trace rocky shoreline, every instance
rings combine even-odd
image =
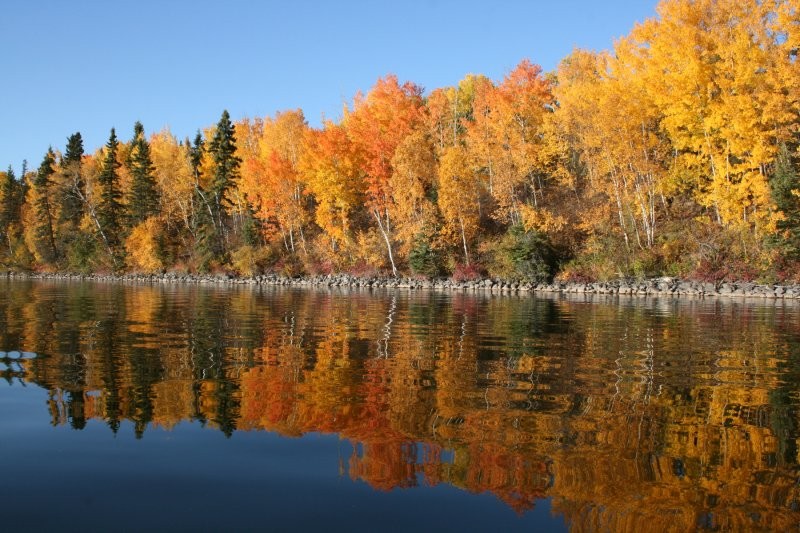
[[[411,278],[359,277],[346,274],[335,274],[294,278],[271,274],[249,277],[238,277],[221,274],[198,275],[169,273],[146,275],[128,274],[122,275],[55,273],[32,273],[6,272],[5,277],[12,279],[119,282],[142,284],[200,284],[322,287],[362,288],[412,290],[475,291],[510,294],[527,292],[538,293],[597,294],[651,296],[734,297],[800,300],[800,285],[762,285],[746,282],[725,282],[717,283],[689,281],[666,277],[643,280],[616,280],[604,282],[570,283],[558,282],[538,283],[513,282],[491,279],[457,281],[450,279],[439,279],[431,280]]]

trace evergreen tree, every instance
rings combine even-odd
[[[187,137],[186,142],[187,146],[190,146],[189,158],[196,184],[199,183],[200,173],[200,169],[202,162],[202,158],[205,146],[202,135],[199,130],[194,138],[194,143],[190,145]]]
[[[190,146],[189,159],[195,181],[195,185],[193,201],[194,209],[192,221],[192,231],[194,238],[194,253],[198,270],[207,271],[214,256],[214,243],[216,235],[213,211],[213,203],[210,199],[211,195],[205,190],[201,183],[201,166],[205,145],[202,135],[198,130],[192,145],[187,139],[186,144]]]
[[[246,202],[242,218],[242,234],[241,232],[242,244],[250,246],[257,246],[259,243],[259,236],[262,229],[250,203]]]
[[[53,211],[50,200],[52,177],[54,173],[55,155],[51,147],[49,148],[39,168],[34,181],[37,194],[36,200],[37,226],[35,230],[35,244],[40,256],[45,263],[52,263],[57,259],[57,253],[53,225]]]
[[[234,187],[239,176],[239,167],[242,160],[235,155],[236,150],[235,139],[235,127],[230,119],[229,113],[226,109],[222,114],[221,118],[216,127],[213,138],[209,144],[209,151],[212,156],[214,164],[214,174],[211,186],[218,212],[224,212],[227,192]]]
[[[9,165],[8,169],[0,182],[0,215],[0,235],[7,246],[9,257],[13,252],[12,237],[13,227],[20,219],[20,210],[19,185],[12,167]]]
[[[79,131],[68,137],[66,151],[61,161],[64,191],[62,195],[61,212],[60,218],[62,222],[70,222],[74,229],[79,225],[83,216],[85,207],[85,183],[82,173],[82,158],[84,154],[83,141]]]
[[[151,159],[149,144],[145,138],[142,124],[137,121],[134,127],[134,134],[130,159],[130,167],[132,178],[131,189],[128,200],[128,206],[131,225],[136,225],[157,214],[159,206],[159,196],[153,174],[155,169]]]
[[[777,235],[771,238],[770,243],[781,248],[786,256],[795,259],[800,259],[800,197],[796,196],[800,188],[797,170],[790,151],[786,145],[782,143],[777,157],[774,171],[769,182],[770,186],[772,199],[777,209],[782,213],[783,217],[777,224]]]
[[[122,193],[120,192],[118,170],[120,164],[117,160],[117,154],[119,143],[116,136],[114,128],[112,128],[109,140],[106,146],[106,151],[98,181],[101,188],[101,197],[97,212],[100,235],[117,269],[122,267],[121,232],[121,223],[124,213],[124,208],[121,203]]]
[[[15,221],[15,214],[18,201],[17,184],[16,177],[12,166],[10,164],[0,184],[0,198],[2,198],[2,204],[0,207],[0,228],[4,228],[7,225]]]
[[[195,189],[195,195],[194,202],[196,206],[195,215],[193,219],[194,247],[194,253],[196,260],[198,270],[205,272],[209,269],[210,264],[215,257],[215,246],[216,234],[209,203],[206,194],[198,184]]]
[[[228,191],[234,187],[239,176],[239,168],[241,161],[235,154],[236,149],[235,140],[235,127],[230,119],[229,113],[226,109],[222,114],[221,118],[216,127],[213,138],[209,144],[209,149],[214,165],[214,172],[210,187],[213,202],[212,213],[216,236],[214,246],[215,255],[221,256],[225,253],[227,232],[226,224],[229,213],[227,208],[230,202],[227,196]]]
[[[18,191],[18,204],[20,207],[24,205],[27,194],[28,188],[28,182],[26,178],[28,171],[28,164],[27,159],[23,159],[22,166],[21,176],[20,177]]]

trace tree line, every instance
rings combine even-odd
[[[300,109],[233,123],[226,110],[217,124],[181,141],[166,130],[148,136],[138,122],[129,141],[121,142],[112,128],[107,145],[93,153],[85,153],[80,133],[70,136],[63,153],[49,148],[37,170],[0,173],[0,260],[8,268],[83,271],[189,272],[224,271],[245,275],[274,271],[292,275],[344,271],[359,274],[489,276],[530,281],[552,278],[582,280],[634,276],[670,275],[711,280],[727,279],[796,280],[800,277],[800,186],[797,175],[800,141],[800,8],[793,0],[663,0],[655,17],[637,25],[608,52],[574,51],[551,73],[525,59],[500,81],[470,74],[456,85],[429,91],[390,75],[378,80],[368,93],[356,95],[339,119],[311,128]]]

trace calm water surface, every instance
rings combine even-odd
[[[407,530],[687,531],[699,529],[796,531],[800,523],[800,393],[800,307],[792,304],[723,300],[543,298],[424,292],[410,293],[0,281],[0,451],[4,525],[11,530],[342,530],[346,531]]]

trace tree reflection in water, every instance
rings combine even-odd
[[[152,427],[169,429],[184,421],[196,421],[225,433],[262,430],[293,436],[314,432],[335,433],[353,442],[353,454],[342,462],[343,472],[380,490],[446,483],[475,492],[489,491],[521,513],[533,507],[539,498],[550,497],[573,529],[685,530],[705,527],[787,529],[800,521],[798,479],[798,384],[800,380],[800,324],[798,308],[790,304],[720,300],[568,299],[432,293],[254,289],[8,282],[0,296],[0,347],[37,352],[0,352],[0,372],[8,385],[36,384],[48,390],[51,422],[80,430],[96,419],[118,432],[121,421],[130,420],[139,439]]]

